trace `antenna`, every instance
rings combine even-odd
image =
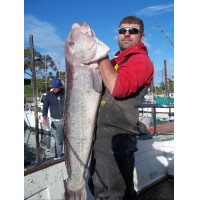
[[[169,41],[174,48],[174,44],[173,43],[166,34],[156,22],[153,18],[152,20],[153,22],[160,30],[165,36]]]

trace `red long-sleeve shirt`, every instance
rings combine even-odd
[[[118,74],[113,92],[112,91],[112,96],[117,97],[126,97],[138,91],[138,89],[142,88],[143,87],[148,87],[151,83],[153,79],[154,68],[152,63],[148,55],[148,52],[146,47],[142,42],[132,47],[121,52],[117,52],[115,58],[111,61],[114,65],[118,64],[124,60],[125,58],[131,54],[135,54],[131,56],[130,56],[128,60],[125,63],[121,64],[117,70]]]

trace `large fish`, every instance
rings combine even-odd
[[[64,130],[65,152],[65,161],[68,173],[68,177],[65,189],[65,200],[85,200],[87,197],[85,177],[85,173],[87,168],[91,147],[98,108],[101,95],[102,85],[102,81],[97,62],[94,61],[106,56],[110,49],[103,43],[97,39],[93,30],[92,31],[87,23],[82,23],[81,25],[74,23],[68,36],[65,45],[65,55],[66,61],[67,81],[66,98],[64,116]]]

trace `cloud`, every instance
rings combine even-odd
[[[32,34],[34,38],[34,45],[42,49],[47,50],[60,47],[60,45],[64,43],[59,37],[57,33],[56,27],[49,23],[44,21],[42,21],[35,17],[30,15],[26,15],[24,19],[24,26],[25,34],[24,32],[25,40],[26,41],[30,40],[29,39],[29,34]]]
[[[33,36],[34,48],[42,54],[49,54],[56,63],[57,64],[61,58],[61,55],[63,60],[64,54],[64,49],[61,45],[65,42],[61,40],[58,34],[58,31],[54,25],[48,22],[44,21],[41,20],[31,15],[25,15],[24,18],[24,38],[25,46],[29,46],[29,35],[32,34]]]
[[[147,7],[136,12],[136,15],[141,16],[151,16],[165,13],[170,12],[174,12],[174,3],[167,3],[169,4],[164,4],[158,5]]]
[[[154,54],[159,55],[161,54],[161,50],[160,49],[156,49],[154,52]]]

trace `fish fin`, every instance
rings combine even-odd
[[[99,69],[92,67],[91,70],[92,77],[93,83],[93,87],[96,92],[101,93],[102,89],[102,79]]]

